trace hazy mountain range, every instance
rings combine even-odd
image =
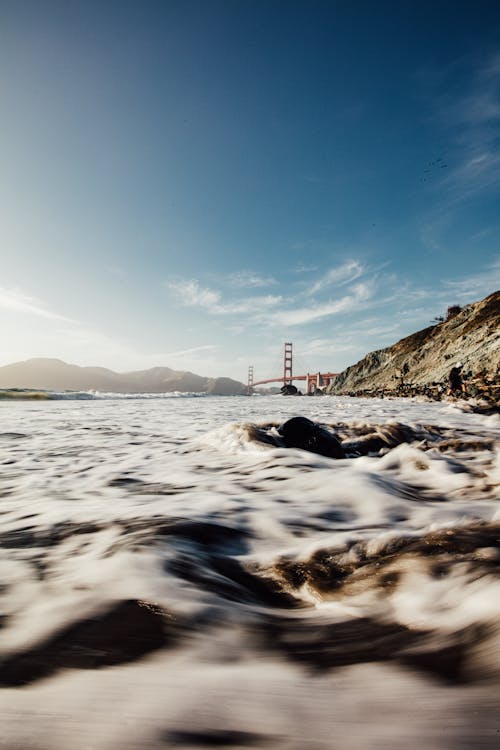
[[[221,395],[238,395],[246,392],[246,386],[239,382],[226,377],[214,378],[203,377],[187,371],[176,371],[166,367],[157,367],[146,370],[120,373],[101,367],[83,367],[67,363],[59,359],[37,358],[0,367],[0,388],[24,388],[60,391],[66,390],[85,391],[92,390],[104,392],[129,393],[159,393],[179,391],[183,392],[206,393]]]

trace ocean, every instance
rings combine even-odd
[[[475,414],[467,403],[427,402],[403,399],[169,396],[129,397],[112,394],[57,394],[48,400],[0,400],[0,748],[10,750],[114,750],[215,747],[290,750],[369,750],[498,748],[500,744],[500,595],[499,416]],[[282,446],[276,427],[297,414],[322,423],[344,442],[348,457],[337,460]]]

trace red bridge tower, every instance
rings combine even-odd
[[[292,348],[292,343],[287,341],[284,345],[284,362],[283,381],[284,385],[288,384],[292,384],[293,377],[292,376],[293,359]]]

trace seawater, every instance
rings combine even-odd
[[[0,402],[0,703],[3,747],[22,750],[202,747],[339,748],[494,748],[499,743],[500,605],[499,417],[471,413],[467,404],[347,398],[221,397],[129,398],[96,393],[92,397]],[[348,459],[334,460],[280,445],[276,426],[299,413],[325,425],[353,450]],[[374,435],[379,442],[375,451],[355,451]]]

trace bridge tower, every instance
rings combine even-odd
[[[283,381],[284,385],[287,384],[291,384],[293,379],[292,374],[293,359],[292,348],[292,343],[287,341],[284,345],[284,362]]]
[[[253,390],[254,376],[254,369],[252,365],[250,365],[248,369],[248,382],[247,391],[248,395],[251,395]]]

